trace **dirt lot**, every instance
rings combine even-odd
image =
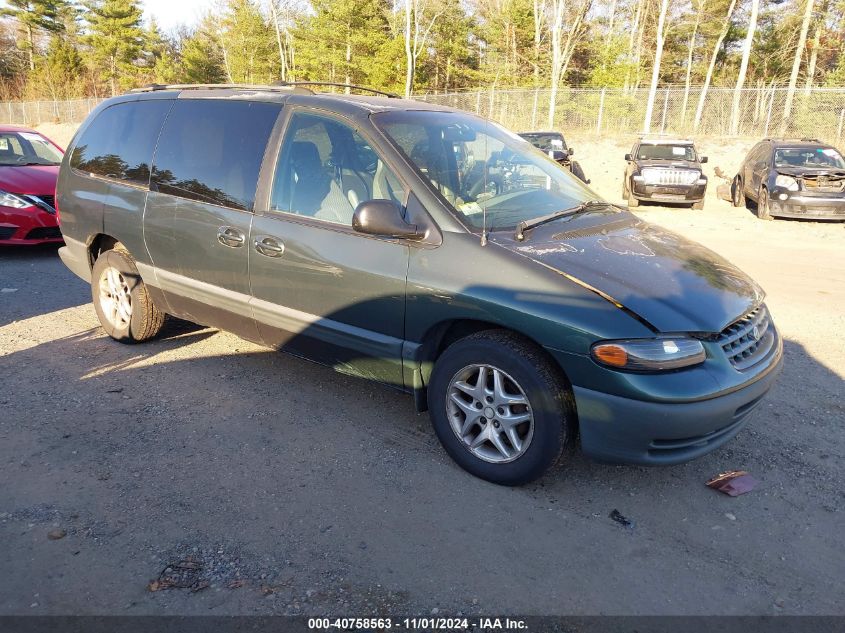
[[[659,614],[842,614],[845,453],[845,225],[790,221],[763,222],[712,197],[703,211],[642,206],[636,213],[709,245],[755,277],[769,293],[768,303],[786,340],[786,366],[777,386],[738,437],[720,451],[683,466],[658,469],[600,465],[573,453],[559,470],[535,485],[509,490],[474,479],[457,468],[441,450],[424,415],[415,415],[408,397],[247,343],[227,333],[173,324],[161,340],[131,348],[114,343],[98,329],[87,286],[63,267],[52,248],[0,250],[0,533],[0,614],[159,614],[326,613],[363,616],[380,613]],[[623,156],[630,144],[572,140],[596,191],[618,201]],[[750,494],[730,499],[703,486],[711,475],[733,468],[747,469],[762,483]],[[745,147],[704,146],[713,166],[732,169]],[[635,523],[626,529],[607,516],[616,509]],[[186,588],[150,591],[149,582],[161,590],[168,580]]]

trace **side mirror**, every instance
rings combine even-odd
[[[631,154],[630,153],[626,153],[628,154],[625,154],[624,159],[627,161],[632,161],[633,159]]]
[[[364,234],[415,240],[422,239],[425,233],[418,229],[417,225],[407,223],[402,216],[400,207],[391,201],[378,199],[361,202],[354,211],[352,221],[352,226],[355,231]]]
[[[701,157],[699,162],[702,164],[704,164],[708,162],[708,158],[707,156],[703,156]]]
[[[568,154],[571,155],[569,156],[574,155],[575,151],[573,147],[569,147],[568,150]]]

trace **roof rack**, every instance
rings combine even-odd
[[[131,93],[149,92],[167,90],[198,90],[231,89],[242,89],[279,92],[286,91],[290,91],[290,87],[286,84],[270,85],[240,84],[158,84],[154,83],[146,86],[130,90]],[[301,87],[300,91],[313,95],[313,91]]]
[[[394,93],[387,92],[363,86],[352,84],[330,82],[318,81],[295,81],[293,82],[280,82],[275,85],[282,86],[290,86],[294,87],[305,86],[325,86],[346,88],[368,92],[390,98],[401,98],[400,96]]]
[[[292,91],[307,94],[316,94],[306,86],[325,86],[345,88],[367,92],[391,98],[399,98],[399,95],[353,84],[313,81],[296,81],[294,82],[279,82],[269,85],[241,84],[158,84],[154,83],[143,87],[133,89],[129,92],[136,93],[169,90],[202,90],[229,89],[285,92]]]
[[[817,143],[823,143],[823,141],[817,138],[805,137],[797,138],[799,137],[767,137],[762,140],[767,141],[785,141]]]

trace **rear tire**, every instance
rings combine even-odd
[[[768,191],[765,186],[761,186],[758,196],[756,211],[756,214],[759,219],[768,221],[772,220],[770,209],[769,196]]]
[[[113,249],[101,253],[93,266],[92,275],[92,298],[97,316],[105,332],[111,337],[119,342],[128,344],[145,341],[158,335],[163,325],[166,314],[155,306],[131,256],[121,244],[117,244]]]
[[[468,336],[452,344],[436,361],[428,389],[428,404],[434,430],[447,453],[463,468],[475,476],[497,484],[513,486],[527,483],[541,476],[557,462],[574,431],[575,415],[569,388],[557,369],[536,346],[507,331],[490,330]]]
[[[695,202],[691,205],[691,208],[695,210],[702,210],[704,207],[704,201],[702,198],[702,200]]]

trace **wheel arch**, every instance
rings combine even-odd
[[[488,330],[505,331],[517,336],[547,359],[567,389],[572,393],[572,383],[564,370],[549,352],[536,340],[522,331],[493,322],[477,319],[458,318],[441,321],[431,326],[424,334],[416,356],[420,367],[421,377],[419,384],[414,387],[415,402],[418,412],[427,410],[427,388],[434,365],[437,360],[450,345],[468,336]]]

